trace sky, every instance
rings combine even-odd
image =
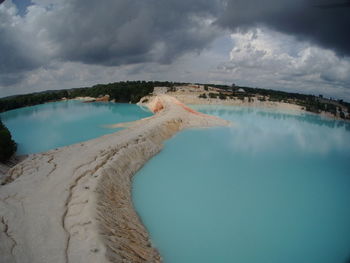
[[[101,1],[85,0],[0,0],[0,97],[53,89],[64,89],[89,86],[99,83],[106,83],[128,80],[162,80],[199,83],[232,84],[254,87],[267,88],[325,96],[350,101],[350,0],[344,0],[141,0],[107,0]]]

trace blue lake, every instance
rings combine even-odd
[[[180,133],[165,143],[163,151],[150,160],[134,177],[133,192],[134,205],[151,236],[153,243],[159,250],[165,263],[224,262],[248,263],[350,263],[350,127],[348,123],[326,120],[315,115],[307,114],[296,115],[268,110],[242,108],[238,107],[196,106],[197,110],[222,117],[235,123],[234,127],[187,130]]]
[[[106,103],[102,102],[96,103],[83,103],[79,101],[69,101],[55,102],[17,109],[6,112],[0,114],[2,120],[10,130],[14,139],[18,145],[18,154],[25,154],[41,152],[95,138],[119,130],[104,127],[105,125],[132,121],[150,116],[151,112],[145,111],[138,106],[133,104],[115,103]]]

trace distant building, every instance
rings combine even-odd
[[[245,90],[242,88],[240,88],[236,91],[240,93],[245,93]]]

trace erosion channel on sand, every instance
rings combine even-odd
[[[155,113],[152,117],[129,123],[115,125],[127,127],[124,130],[89,141],[30,156],[10,170],[0,186],[0,262],[46,262],[161,262],[161,256],[151,244],[148,234],[133,207],[131,196],[132,176],[153,156],[161,150],[163,141],[169,138],[182,129],[194,127],[224,126],[229,125],[227,121],[194,111],[171,96],[161,94],[150,98],[147,107]]]

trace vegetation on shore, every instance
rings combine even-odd
[[[0,98],[0,112],[2,112],[26,106],[30,106],[63,99],[70,99],[78,97],[92,97],[96,98],[105,95],[109,95],[109,99],[118,102],[125,102],[136,103],[143,97],[152,93],[154,87],[168,87],[168,91],[176,91],[176,86],[187,85],[190,83],[182,83],[151,81],[127,81],[105,84],[100,84],[89,87],[39,92],[23,95],[19,95]],[[260,101],[272,101],[290,103],[302,106],[304,110],[316,113],[327,112],[337,117],[344,119],[350,119],[350,103],[341,100],[329,99],[322,96],[308,95],[297,93],[286,92],[268,89],[263,89],[237,86],[233,84],[233,86],[209,84],[203,86],[204,93],[199,95],[200,98],[218,98],[222,100],[231,99],[235,98],[243,101],[252,102],[256,99]],[[15,153],[17,146],[13,140],[9,131],[0,118],[0,162],[6,161]],[[195,84],[199,86],[204,84]]]
[[[137,81],[129,81],[125,82],[121,82],[106,84],[100,84],[90,87],[70,89],[47,91],[21,95],[12,96],[3,98],[0,99],[0,112],[2,112],[27,106],[31,106],[48,102],[60,100],[64,98],[69,99],[77,97],[97,97],[108,94],[111,100],[114,100],[118,102],[127,102],[136,103],[143,97],[151,93],[156,86],[165,86],[170,87],[178,83],[151,81],[153,82]],[[17,146],[13,140],[10,132],[0,119],[0,162],[5,162],[16,152]]]
[[[210,84],[209,86],[217,89],[216,93],[209,90],[208,94],[204,93],[198,96],[201,98],[218,98],[224,100],[228,98],[236,98],[244,101],[246,97],[248,102],[253,102],[253,97],[257,97],[259,101],[263,101],[282,102],[294,104],[301,106],[304,110],[315,113],[327,112],[343,119],[350,119],[349,112],[350,114],[350,103],[341,100],[337,100],[330,98],[325,98],[321,95],[318,96],[287,92],[269,89],[252,88],[233,85],[231,86]],[[208,85],[205,85],[203,90],[208,91]]]
[[[105,84],[100,84],[89,87],[49,91],[40,92],[23,95],[19,95],[2,98],[0,100],[0,112],[27,106],[30,106],[52,101],[56,101],[64,98],[71,99],[77,97],[98,97],[108,94],[110,99],[117,102],[127,102],[136,103],[143,97],[151,93],[154,87],[160,86],[169,87],[169,91],[176,91],[175,86],[186,85],[190,83],[183,83],[152,81],[127,81]],[[243,101],[253,102],[253,97],[257,97],[258,100],[263,101],[284,102],[298,105],[302,107],[307,111],[316,113],[327,112],[335,116],[345,119],[349,119],[350,107],[350,103],[341,100],[329,99],[325,98],[321,95],[318,96],[287,92],[269,89],[265,89],[246,87],[234,85],[230,86],[226,85],[204,84],[204,89],[205,93],[201,94],[199,98],[218,98],[224,100],[230,98],[236,98]],[[203,85],[199,83],[195,85]],[[215,87],[215,92],[212,91]]]
[[[2,98],[0,100],[0,112],[6,111],[22,107],[40,104],[47,102],[61,100],[59,99],[65,98],[69,99],[77,97],[98,97],[102,95],[108,94],[111,100],[115,100],[117,102],[127,102],[136,103],[143,97],[151,93],[156,86],[162,86],[171,87],[175,85],[182,85],[180,83],[153,81],[127,81],[125,82],[120,82],[105,84],[100,84],[89,87],[69,89],[50,91],[39,92],[23,95],[19,95]]]
[[[17,148],[17,146],[15,142],[13,140],[11,134],[7,128],[2,122],[0,118],[0,162],[4,162],[8,160],[15,152]]]

